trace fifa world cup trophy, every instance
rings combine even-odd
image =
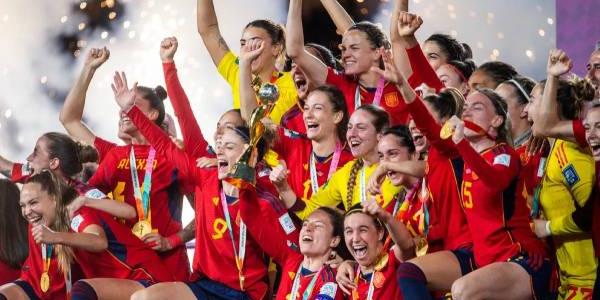
[[[254,109],[248,123],[250,129],[249,146],[242,154],[230,172],[226,180],[230,183],[239,188],[245,184],[254,184],[256,180],[254,166],[250,166],[250,160],[253,152],[265,131],[265,126],[262,121],[264,118],[268,117],[274,107],[276,102],[279,97],[279,92],[276,85],[269,83],[264,83],[258,91],[259,106]]]

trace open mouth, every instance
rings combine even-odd
[[[592,151],[593,156],[596,158],[600,158],[600,142],[592,142],[590,145],[590,147]]]
[[[349,144],[352,150],[353,149],[359,147],[361,144],[362,143],[358,140],[351,140],[350,139]]]
[[[307,131],[314,131],[319,128],[319,124],[315,123],[307,123],[309,122],[306,123]]]
[[[306,92],[307,90],[307,82],[305,78],[301,77],[297,77],[293,79],[296,86],[298,92]]]
[[[221,173],[227,173],[229,170],[229,163],[227,161],[223,160],[219,160],[217,161],[218,171]]]
[[[352,249],[354,253],[355,259],[361,259],[365,257],[366,257],[367,251],[367,246],[362,246],[362,245],[360,246],[353,246]]]
[[[42,216],[36,216],[28,218],[28,222],[31,224],[38,224],[42,222]]]
[[[309,243],[313,241],[313,238],[311,236],[305,235],[303,237],[302,235],[301,241],[305,243]]]
[[[421,145],[425,143],[425,140],[423,135],[421,134],[414,134],[413,136],[413,140],[416,146],[417,145]]]

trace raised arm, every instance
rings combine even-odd
[[[390,25],[390,38],[394,60],[398,69],[402,74],[406,78],[410,78],[412,74],[412,71],[410,63],[406,53],[406,49],[404,43],[402,43],[400,34],[399,34],[397,25],[399,21],[399,17],[401,12],[408,12],[408,0],[395,0],[394,5],[391,16]]]
[[[219,27],[217,18],[212,0],[197,0],[197,29],[215,65],[217,67],[225,55],[230,51],[228,46],[222,36]]]
[[[11,178],[12,174],[13,167],[14,163],[12,162],[0,155],[0,173],[9,179]]]
[[[257,39],[253,39],[246,42],[247,43],[243,46],[245,51],[241,51],[239,59],[239,78],[240,106],[241,114],[243,119],[249,122],[253,111],[258,106],[256,94],[252,84],[252,63],[260,56],[264,49],[264,41]]]
[[[415,257],[415,245],[412,237],[405,225],[395,218],[387,211],[379,206],[375,200],[369,200],[363,209],[365,212],[370,214],[382,221],[389,233],[392,240],[399,248],[401,255],[402,256],[397,258],[401,261],[406,261]]]
[[[547,67],[547,80],[544,89],[541,101],[537,106],[538,108],[536,112],[537,116],[536,120],[532,126],[533,134],[557,138],[571,141],[577,143],[573,129],[573,122],[569,120],[561,120],[558,111],[557,93],[559,82],[559,76],[568,73],[572,67],[572,62],[565,52],[561,50],[551,50],[548,58]]]
[[[67,208],[71,216],[83,206],[93,208],[107,213],[115,217],[129,220],[136,218],[137,214],[135,208],[128,204],[124,202],[119,201],[115,201],[107,198],[103,193],[98,190],[95,190],[103,195],[101,199],[82,196],[78,197],[69,204]]]
[[[290,0],[288,16],[286,27],[287,32],[286,43],[286,48],[288,56],[304,71],[307,77],[314,81],[317,86],[325,84],[327,77],[328,70],[326,65],[317,58],[313,56],[304,49],[304,38],[302,24],[302,0]]]
[[[423,23],[422,17],[406,12],[400,12],[398,21],[396,24],[399,36],[400,44],[404,46],[408,61],[412,74],[408,81],[412,87],[417,87],[424,83],[428,86],[439,92],[444,86],[442,82],[439,79],[436,73],[427,60],[415,36],[415,32],[420,28]],[[404,68],[398,64],[405,63],[402,61],[397,61],[395,56],[394,59],[397,67]]]
[[[324,7],[334,23],[337,29],[338,34],[343,35],[354,23],[352,18],[343,7],[337,0],[321,0],[322,5]]]
[[[91,81],[97,69],[109,58],[110,54],[107,48],[100,49],[94,48],[89,51],[81,73],[67,96],[59,117],[61,123],[66,130],[72,137],[89,145],[94,145],[95,135],[82,121],[86,95],[88,89]]]
[[[179,80],[174,60],[174,56],[178,47],[178,40],[174,37],[167,37],[161,42],[160,49],[160,56],[163,64],[163,68],[167,92],[175,113],[179,125],[182,133],[185,152],[193,158],[197,158],[210,155],[207,153],[208,144],[204,137],[195,117],[188,98]]]

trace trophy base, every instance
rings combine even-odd
[[[247,165],[248,164],[238,162],[234,167],[233,171],[230,173],[228,175],[224,180],[229,183],[235,186],[236,188],[241,189],[246,188],[250,186],[254,186],[256,181],[256,174],[255,169]]]

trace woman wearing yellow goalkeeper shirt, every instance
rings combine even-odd
[[[318,208],[325,206],[334,207],[342,204],[346,211],[356,204],[363,203],[371,196],[367,191],[367,184],[371,175],[375,170],[380,160],[377,145],[382,133],[389,125],[389,116],[386,111],[376,106],[370,104],[361,106],[350,116],[346,138],[351,151],[355,159],[347,163],[332,175],[328,182],[321,187],[316,194],[313,194],[310,200],[305,202],[287,194],[279,194],[288,208],[296,213],[302,220]],[[381,186],[381,195],[377,195],[376,201],[384,208],[390,203],[402,187],[395,187],[387,179]]]
[[[535,220],[535,230],[538,237],[551,236],[557,257],[560,277],[559,299],[591,299],[596,273],[597,264],[590,234],[579,228],[572,214],[577,207],[583,207],[590,197],[595,177],[594,161],[587,151],[576,144],[562,139],[557,138],[550,141],[552,146],[549,155],[540,164],[539,172],[545,172],[540,184],[539,197],[534,198],[533,211],[539,205],[546,220]],[[547,69],[548,79],[537,85],[532,92],[531,100],[526,109],[529,117],[534,123],[532,128],[534,135],[539,133],[535,120],[548,117],[540,113],[540,104],[552,102],[558,108],[554,110],[561,120],[574,120],[578,118],[582,109],[583,101],[593,100],[594,90],[589,82],[579,79],[567,81],[558,78],[570,70],[572,64],[569,58],[561,51],[553,51],[550,56]]]

